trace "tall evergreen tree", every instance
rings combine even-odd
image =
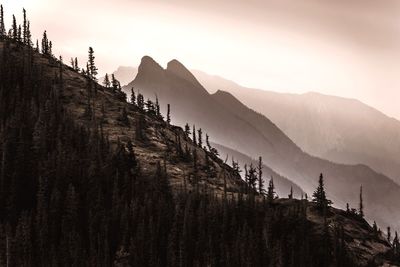
[[[51,54],[49,52],[49,43],[47,35],[47,33],[48,32],[44,31],[41,44],[41,51],[43,55],[47,55]]]
[[[28,45],[28,26],[26,14],[26,11],[23,7],[23,43],[26,45]]]
[[[364,218],[364,214],[363,199],[363,195],[362,184],[360,187],[360,192],[359,199],[360,197],[359,210],[359,214],[361,218]]]
[[[167,123],[169,126],[171,122],[170,111],[170,104],[167,104]]]
[[[13,15],[12,28],[12,39],[15,41],[19,40],[18,39],[18,29],[16,21],[15,15]]]
[[[78,71],[79,73],[80,67],[79,69],[78,60],[76,56],[74,61],[75,63],[75,71]]]
[[[273,178],[271,175],[271,179],[270,179],[267,191],[267,199],[270,203],[271,202],[275,199],[275,188]]]
[[[258,171],[258,192],[263,195],[265,192],[264,186],[264,182],[262,176],[263,173],[262,170],[263,167],[262,158],[260,155],[257,169]]]
[[[202,131],[201,127],[198,131],[198,145],[201,149],[203,145],[202,135]]]
[[[89,47],[88,53],[88,57],[89,73],[89,77],[95,81],[97,81],[96,75],[98,74],[98,70],[96,66],[95,65],[95,60],[94,51],[92,47]]]
[[[192,140],[195,145],[197,145],[197,141],[196,132],[195,125],[193,125],[192,136]]]
[[[315,202],[317,206],[317,208],[321,211],[326,211],[326,210],[332,203],[332,201],[328,199],[327,199],[325,190],[324,186],[323,175],[321,172],[319,179],[318,186],[316,190],[313,194],[313,202]]]
[[[136,103],[136,97],[133,86],[131,89],[131,91],[130,102],[135,105]]]
[[[5,25],[4,20],[4,14],[3,7],[4,6],[0,5],[0,38],[4,38],[6,35]]]
[[[103,85],[107,88],[109,88],[111,84],[109,78],[108,74],[106,72],[105,77],[103,81]]]
[[[185,128],[185,134],[188,138],[190,136],[191,132],[190,131],[190,127],[188,123],[186,123]]]

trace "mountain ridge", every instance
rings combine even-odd
[[[223,93],[215,95],[200,93],[197,86],[192,85],[185,79],[172,75],[168,75],[168,71],[164,70],[164,75],[170,76],[159,83],[146,80],[146,76],[139,72],[133,82],[124,87],[126,91],[132,88],[141,92],[147,97],[157,94],[162,102],[171,104],[173,122],[183,126],[189,119],[211,135],[214,142],[254,157],[261,155],[268,166],[278,173],[282,174],[301,186],[304,190],[310,194],[316,185],[316,178],[320,172],[326,174],[326,183],[330,190],[330,196],[339,207],[344,207],[347,202],[356,204],[358,200],[357,193],[361,184],[365,187],[364,192],[367,203],[367,214],[374,213],[372,217],[384,225],[390,224],[393,218],[397,216],[395,212],[398,197],[393,188],[400,188],[391,179],[375,172],[371,168],[361,165],[343,165],[320,159],[306,154],[272,122],[259,113],[255,112],[242,104],[232,107],[225,101],[217,98]],[[381,200],[382,204],[377,204],[378,193],[373,190],[387,193]],[[371,184],[378,186],[380,189],[372,188]]]

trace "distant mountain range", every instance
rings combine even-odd
[[[254,158],[262,156],[266,165],[276,172],[297,184],[309,194],[314,190],[319,173],[324,173],[329,197],[333,199],[336,205],[342,207],[348,202],[352,205],[358,205],[358,193],[360,185],[363,185],[367,216],[376,220],[382,225],[389,225],[392,221],[399,222],[400,218],[399,210],[400,204],[399,186],[386,176],[378,173],[364,165],[353,165],[338,164],[309,155],[302,150],[271,121],[263,115],[254,111],[243,104],[230,93],[219,91],[214,94],[209,93],[189,70],[176,60],[169,62],[167,68],[163,68],[151,58],[146,56],[142,60],[135,79],[123,89],[129,92],[133,88],[153,100],[157,95],[165,111],[166,103],[171,104],[172,121],[176,124],[183,125],[187,122],[194,122],[197,129],[201,128],[210,135],[212,141]]]
[[[195,71],[196,78],[211,92],[219,90],[224,90],[231,93],[249,107],[269,118],[298,145],[306,152],[338,163],[355,164],[365,164],[395,180],[400,184],[400,122],[383,114],[377,110],[366,105],[357,100],[325,95],[316,93],[296,94],[286,94],[243,87],[233,82],[217,76],[212,76],[200,71]]]
[[[211,75],[199,70],[192,70],[193,74],[209,93],[214,93],[220,90],[229,92],[239,99],[245,105],[269,118],[273,122],[292,140],[303,150],[309,154],[335,162],[347,164],[364,164],[400,183],[400,121],[387,116],[379,111],[364,104],[358,100],[320,94],[312,92],[303,94],[288,94],[244,87],[234,82],[215,75]],[[119,67],[114,73],[122,84],[128,84],[137,73],[138,69],[134,67]]]

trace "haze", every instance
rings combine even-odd
[[[400,81],[399,77],[400,53],[400,2],[396,0],[334,0],[315,0],[293,1],[288,0],[218,1],[205,0],[199,1],[168,0],[140,1],[116,0],[112,1],[42,0],[6,0],[1,2],[5,9],[6,21],[9,27],[13,12],[21,22],[22,6],[27,9],[34,37],[39,38],[45,28],[55,47],[55,55],[61,54],[67,62],[71,56],[77,56],[83,64],[86,60],[87,46],[94,46],[100,74],[111,72],[121,65],[137,66],[142,55],[150,55],[163,64],[175,57],[193,69],[198,69],[233,80],[245,86],[283,92],[304,93],[310,91],[358,99],[400,120]]]

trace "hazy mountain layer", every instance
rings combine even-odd
[[[286,94],[247,88],[217,76],[212,76],[200,71],[194,71],[195,75],[210,92],[221,90],[228,91],[242,101],[245,105],[266,116],[270,119],[301,148],[308,153],[339,163],[354,164],[365,164],[400,183],[400,122],[356,100],[324,95],[316,93],[296,94]]]

